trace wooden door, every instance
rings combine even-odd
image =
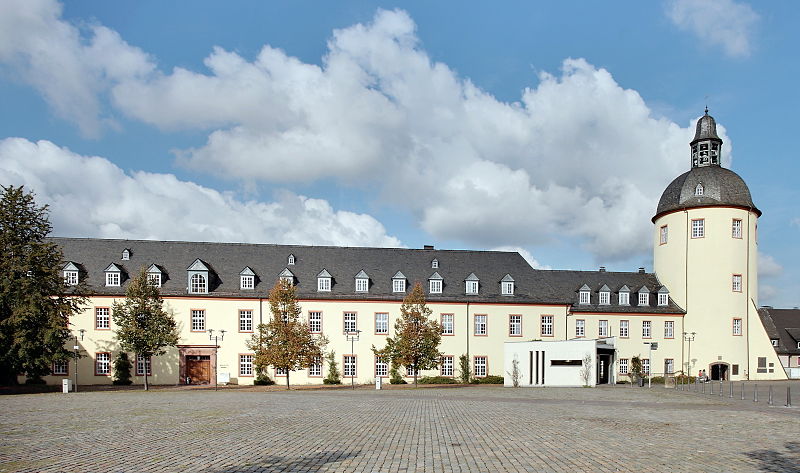
[[[191,380],[191,384],[206,384],[210,383],[210,360],[206,359],[201,359],[205,357],[188,357],[186,364],[186,374]]]

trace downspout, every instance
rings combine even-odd
[[[466,328],[465,332],[466,340],[466,353],[468,361],[469,363],[470,361],[470,357],[469,340],[470,342],[469,333],[469,302],[467,302],[466,305]]]
[[[688,258],[690,238],[690,234],[691,230],[688,215],[688,211],[684,210],[686,227],[685,236],[685,261],[684,265],[685,273],[684,279],[685,285],[685,308],[684,306],[685,312],[682,324],[685,332],[685,318],[689,311],[688,273],[689,275],[688,266]],[[692,371],[691,360],[689,357],[686,364],[687,370],[686,376],[690,376]],[[682,343],[682,360],[683,358],[683,341]]]
[[[747,248],[746,253],[747,285],[745,307],[745,329],[748,335],[745,337],[746,343],[747,369],[747,379],[750,379],[750,342],[749,319],[749,305],[750,301],[749,292],[749,284],[750,280],[749,263],[750,245],[751,236],[749,231],[750,225],[750,211],[748,211],[747,228],[747,234],[748,236],[746,244]]]

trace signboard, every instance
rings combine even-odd
[[[653,350],[657,350],[658,348],[658,342],[651,342],[650,345],[650,349]]]

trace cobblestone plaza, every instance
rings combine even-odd
[[[448,389],[334,390],[265,391],[236,389],[85,392],[6,396],[1,397],[0,472],[34,472],[137,471],[235,472],[510,471],[687,471],[800,471],[800,409],[708,396],[661,388],[517,389],[486,386]]]

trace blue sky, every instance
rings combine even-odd
[[[760,210],[761,303],[791,308],[800,304],[798,169],[792,125],[800,105],[795,84],[800,68],[796,55],[800,11],[793,2],[746,3],[737,1],[593,2],[302,2],[59,2],[40,0],[3,2],[0,13],[0,182],[28,186],[50,205],[57,235],[319,244],[496,249],[518,249],[537,266],[564,269],[652,269],[652,215],[663,187],[689,167],[688,142],[706,103],[721,126],[726,164],[745,179]]]

